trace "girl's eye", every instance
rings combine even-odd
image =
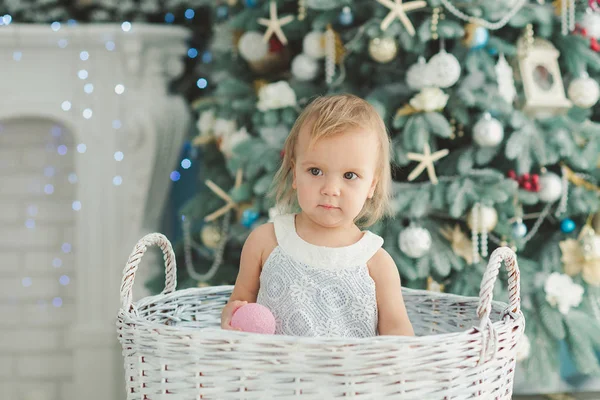
[[[344,174],[344,178],[350,180],[352,180],[358,178],[358,175],[355,173],[351,172],[347,172]]]
[[[322,173],[320,169],[316,168],[310,168],[309,171],[312,175],[317,176],[321,175]]]

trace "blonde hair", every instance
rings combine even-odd
[[[377,183],[372,199],[367,199],[361,211],[355,220],[356,224],[363,226],[370,226],[383,217],[391,214],[390,204],[391,188],[390,141],[385,124],[373,106],[366,101],[356,96],[349,94],[318,97],[307,106],[296,120],[284,144],[284,154],[282,163],[274,178],[271,196],[275,198],[278,210],[285,213],[299,209],[296,193],[292,187],[294,163],[296,154],[295,150],[301,128],[308,123],[313,123],[310,135],[310,146],[321,139],[341,134],[348,128],[361,128],[375,133],[379,142],[379,154],[376,175]]]

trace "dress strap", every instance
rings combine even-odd
[[[279,215],[274,218],[274,224],[275,232],[279,247],[289,255],[298,261],[313,267],[332,269],[355,267],[361,265],[366,264],[369,260],[379,249],[383,244],[383,238],[369,231],[365,231],[361,239],[355,243],[348,246],[340,247],[328,247],[315,245],[307,242],[298,235],[295,226],[295,214],[287,214],[285,215]]]

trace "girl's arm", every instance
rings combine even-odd
[[[227,304],[223,309],[221,317],[221,325],[223,329],[231,329],[230,324],[231,318],[234,312],[240,307],[248,303],[252,303],[256,302],[259,289],[259,280],[262,267],[262,261],[264,246],[273,230],[272,224],[264,224],[252,231],[246,240],[242,249],[239,271],[232,294]]]
[[[378,310],[378,330],[380,335],[393,335],[414,336],[413,328],[408,316],[402,295],[400,277],[394,261],[390,255],[382,248],[369,260],[368,265],[370,274],[376,285],[376,294]]]

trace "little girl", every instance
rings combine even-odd
[[[233,292],[222,313],[222,329],[233,329],[229,323],[235,310],[249,302],[257,302],[269,308],[276,318],[276,334],[302,336],[367,337],[378,335],[414,335],[404,304],[399,274],[393,259],[382,247],[383,239],[369,231],[361,231],[357,225],[370,226],[389,212],[391,178],[389,140],[384,122],[374,108],[367,102],[353,95],[336,95],[317,98],[299,116],[284,145],[284,157],[274,182],[278,209],[288,213],[275,217],[274,222],[262,225],[251,232],[242,249],[240,267]],[[295,215],[288,212],[299,210]]]

